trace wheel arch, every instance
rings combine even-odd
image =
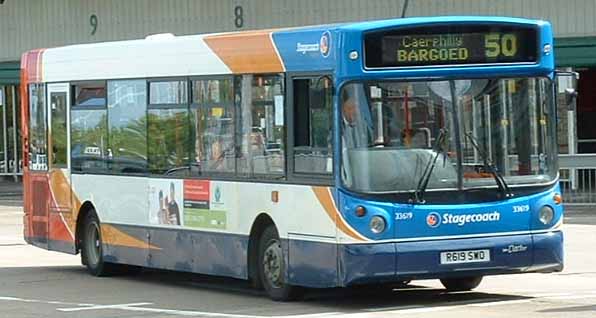
[[[259,245],[259,241],[262,233],[267,227],[272,225],[277,227],[271,216],[266,213],[262,212],[255,219],[252,225],[249,236],[247,257],[248,259],[248,278],[253,286],[253,287],[258,288],[262,288],[260,280],[258,274],[258,264],[257,264]]]
[[[81,249],[82,235],[84,221],[90,213],[95,213],[95,208],[93,204],[89,201],[85,201],[81,206],[78,212],[76,223],[75,238],[75,243],[76,253],[79,253]]]

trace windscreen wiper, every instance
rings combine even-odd
[[[447,129],[441,129],[434,143],[433,148],[436,152],[431,160],[428,161],[426,165],[422,175],[417,185],[417,188],[414,194],[416,203],[424,204],[425,202],[423,198],[425,191],[427,187],[434,168],[439,155],[443,152],[442,145],[444,140],[447,133]]]
[[[481,157],[483,161],[485,166],[489,169],[489,171],[493,176],[501,194],[506,198],[510,198],[514,196],[507,184],[504,178],[492,162],[486,155],[479,146],[477,140],[470,131],[464,135],[470,139],[472,145],[477,151]]]

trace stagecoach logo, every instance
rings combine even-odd
[[[450,213],[444,213],[443,215],[439,215],[437,212],[433,212],[429,213],[426,219],[427,225],[430,227],[435,228],[442,224],[454,224],[460,226],[460,227],[470,223],[496,222],[500,220],[500,214],[497,210],[493,212],[455,215]]]
[[[319,45],[320,51],[323,57],[327,57],[329,55],[330,47],[330,35],[329,31],[325,31],[321,37]]]
[[[300,53],[305,54],[309,52],[320,52],[323,57],[327,57],[330,51],[331,39],[330,33],[327,31],[322,34],[322,35],[318,43],[317,42],[313,43],[306,43],[298,42],[296,45],[296,52]]]
[[[439,214],[435,212],[430,212],[426,218],[427,225],[432,228],[435,228],[439,226],[441,222],[441,218]]]
[[[300,53],[305,54],[308,52],[316,52],[320,50],[320,46],[319,43],[304,43],[298,42],[296,46],[296,52]]]

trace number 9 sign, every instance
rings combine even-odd
[[[90,26],[92,27],[91,36],[95,35],[96,32],[98,27],[98,17],[94,14],[92,14],[89,19]]]

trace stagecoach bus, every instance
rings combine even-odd
[[[557,161],[554,57],[552,28],[549,22],[514,18],[459,16],[397,19],[295,28],[183,36],[159,33],[140,40],[78,45],[29,51],[22,57],[22,115],[24,163],[24,235],[27,242],[45,249],[80,255],[89,272],[97,276],[146,267],[248,279],[278,301],[295,297],[301,289],[373,284],[386,286],[418,279],[439,279],[449,292],[474,289],[485,275],[562,271],[563,265],[562,209]]]

